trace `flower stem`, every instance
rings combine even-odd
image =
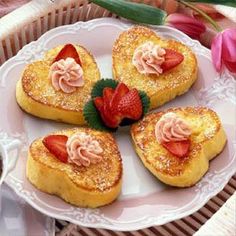
[[[222,31],[221,27],[209,16],[203,11],[200,9],[194,6],[193,4],[189,3],[186,2],[182,0],[178,0],[178,2],[190,8],[198,13],[204,17],[218,32]]]

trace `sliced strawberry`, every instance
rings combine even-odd
[[[162,70],[163,68],[163,72],[164,72],[173,68],[180,64],[184,59],[184,56],[182,54],[171,49],[165,49],[166,53],[165,56],[165,60],[161,65]]]
[[[109,105],[109,104],[104,103],[103,112],[101,112],[101,116],[104,122],[108,127],[113,128],[117,128],[119,124],[121,121],[121,117],[113,113]]]
[[[104,102],[102,97],[97,97],[93,100],[95,105],[98,110],[98,111],[102,112],[103,110]]]
[[[189,151],[190,144],[190,140],[183,140],[185,141],[171,142],[165,142],[161,144],[171,153],[175,156],[180,157],[180,158],[183,157],[187,156]]]
[[[103,97],[104,101],[103,112],[102,117],[104,117],[104,122],[107,126],[111,128],[117,128],[121,120],[121,118],[114,113],[110,105],[112,97],[113,97],[114,93],[114,89],[107,87],[103,89]]]
[[[107,113],[112,113],[112,110],[110,108],[110,103],[114,93],[114,89],[113,89],[109,87],[105,87],[103,90],[103,97],[104,105],[103,105],[105,112],[105,113],[109,114]]]
[[[97,97],[94,99],[94,103],[99,112],[102,119],[106,126],[110,127],[111,128],[117,128],[120,122],[120,118],[118,116],[114,115],[110,107],[110,102],[112,97],[114,93],[114,89],[110,88],[107,87],[103,89],[103,97]]]
[[[116,122],[112,120],[112,116],[111,118],[109,114],[110,114],[109,110],[106,109],[104,112],[104,101],[102,97],[97,97],[94,99],[94,103],[96,108],[100,113],[100,115],[103,121],[106,125],[107,126],[112,128],[112,127],[116,125]]]
[[[118,106],[118,104],[123,96],[129,92],[129,88],[123,83],[119,83],[115,89],[112,99],[110,105],[111,103],[111,108],[114,108]]]
[[[105,125],[111,128],[117,128],[123,119],[127,118],[135,120],[139,119],[142,115],[142,103],[138,91],[135,89],[129,90],[125,84],[119,83],[115,90],[109,87],[105,87],[103,90],[103,97],[97,97],[94,99],[94,103],[97,109],[100,113],[100,115]]]
[[[114,93],[114,89],[113,89],[109,87],[105,87],[103,90],[103,96],[104,104],[107,104],[105,105],[110,106],[110,103]]]
[[[65,163],[67,163],[68,158],[68,154],[66,148],[66,143],[68,139],[68,137],[64,135],[49,135],[43,139],[43,143],[45,147],[49,150],[49,152],[55,156],[56,158]]]
[[[71,44],[66,44],[61,50],[55,58],[53,62],[59,61],[61,59],[65,59],[69,57],[73,58],[77,63],[81,65],[81,61],[78,53],[75,47]]]
[[[126,94],[122,97],[118,105],[118,110],[123,116],[123,117],[135,120],[138,120],[142,115],[142,103],[137,89],[132,89]]]

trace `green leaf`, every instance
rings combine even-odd
[[[203,3],[216,4],[229,6],[234,7],[236,7],[236,0],[185,0],[185,2],[200,3],[200,2]]]
[[[83,114],[84,118],[90,127],[95,129],[98,130],[103,131],[114,132],[118,129],[114,129],[106,127],[101,118],[99,113],[94,105],[92,98],[90,101],[86,103],[83,109]]]
[[[115,89],[118,84],[118,81],[111,79],[102,79],[98,81],[97,81],[94,86],[91,93],[92,98],[99,97],[101,97],[103,94],[103,89],[106,87],[110,87],[114,89]]]
[[[139,95],[141,99],[143,108],[143,116],[149,111],[150,105],[150,99],[144,91],[139,91]]]
[[[134,3],[129,1],[121,0],[89,0],[92,2],[120,16],[137,22],[142,23],[157,25],[163,25],[165,21],[166,16],[166,12],[156,7],[153,7],[145,4],[139,3]]]

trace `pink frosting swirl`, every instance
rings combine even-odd
[[[164,56],[166,53],[164,48],[162,48],[158,45],[156,45],[152,42],[146,42],[138,47],[135,51],[132,59],[132,63],[141,74],[153,74],[158,75],[162,73],[163,71],[161,67],[161,65],[165,60]]]
[[[100,145],[98,141],[93,139],[91,136],[85,133],[81,132],[82,133],[77,133],[71,136],[68,140],[66,145],[68,154],[68,161],[69,163],[73,163],[79,166],[83,166],[88,167],[91,163],[95,164],[101,161],[102,160],[102,156],[98,155],[103,152],[103,150]]]
[[[56,91],[62,90],[63,92],[67,93],[71,93],[75,91],[77,87],[82,87],[84,84],[83,75],[83,71],[80,65],[72,58],[69,57],[64,60],[65,59],[62,59],[53,63],[50,68],[49,76],[51,80],[52,84],[52,85]]]
[[[180,141],[187,140],[191,134],[191,132],[190,128],[186,122],[181,118],[176,115],[175,113],[171,112],[169,112],[162,116],[160,120],[156,123],[155,130],[155,134],[157,139],[159,143],[175,141]]]

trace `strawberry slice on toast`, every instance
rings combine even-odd
[[[56,158],[65,163],[67,163],[68,158],[68,154],[66,149],[66,145],[68,138],[67,136],[63,135],[49,135],[44,138],[43,141],[44,146],[48,149],[50,153],[54,155]]]
[[[53,62],[53,63],[62,59],[65,59],[69,57],[74,59],[79,65],[81,65],[81,61],[78,53],[75,47],[71,44],[66,44],[61,50],[55,58]]]

